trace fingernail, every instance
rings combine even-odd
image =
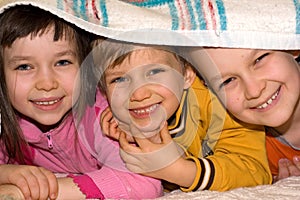
[[[52,194],[51,194],[50,198],[53,199],[57,198],[56,197],[56,194],[54,193]]]
[[[288,165],[289,164],[289,160],[285,158],[282,158],[278,161],[282,164]]]
[[[289,160],[285,158],[281,158],[280,160],[279,158],[279,162],[284,163],[288,161]]]
[[[299,162],[300,162],[300,157],[298,156],[294,156],[293,159],[294,161]]]

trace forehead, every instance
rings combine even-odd
[[[252,49],[233,48],[206,48],[205,50],[212,59],[216,61],[228,62],[232,62],[234,61],[233,59],[246,60],[251,58],[260,50]]]
[[[167,65],[171,67],[178,67],[179,63],[179,61],[175,54],[171,52],[165,50],[159,49],[150,48],[146,48],[144,49],[140,49],[132,51],[123,61],[120,65],[131,66],[137,66],[151,64],[162,64]]]

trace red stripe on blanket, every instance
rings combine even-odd
[[[213,28],[212,26],[213,30],[216,30],[216,18],[214,8],[214,6],[211,0],[209,0],[208,4],[211,16],[212,24]]]
[[[97,6],[96,8],[95,0],[92,0],[92,7],[93,13],[96,19],[100,20],[98,13]]]

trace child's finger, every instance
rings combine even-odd
[[[114,138],[118,140],[119,138],[118,125],[115,120],[111,120],[111,122],[109,124],[109,135]]]
[[[114,132],[112,131],[114,126],[117,126],[116,123],[117,122],[111,123],[111,119],[113,118],[107,118],[109,119],[104,119],[101,126],[102,128],[103,133],[106,135],[111,136],[111,132],[112,133]]]
[[[56,198],[58,194],[58,182],[56,176],[50,171],[43,168],[42,169],[43,172],[47,178],[48,183],[49,187],[48,197],[51,199],[56,199]]]
[[[138,145],[142,151],[143,152],[149,152],[153,151],[153,145],[154,143],[147,138],[135,138],[135,140]]]
[[[25,178],[30,191],[30,195],[31,199],[39,199],[40,197],[40,188],[39,181],[35,175],[36,175],[36,173],[32,173],[25,176],[27,177]],[[22,189],[21,189],[24,195],[24,196],[28,196],[23,191],[23,186]]]
[[[20,189],[24,197],[24,199],[28,199],[31,198],[31,192],[28,184],[26,178],[22,176],[23,177],[19,177],[19,179],[16,183],[15,185]]]
[[[108,122],[112,120],[113,116],[111,110],[108,108],[107,108],[101,113],[100,120],[101,126],[104,122]]]
[[[144,151],[148,151],[147,149],[153,144],[141,131],[140,129],[133,124],[130,125],[130,130],[131,134],[134,138],[139,147]],[[151,137],[153,137],[152,135]]]
[[[140,151],[139,147],[137,147],[129,143],[126,138],[126,133],[122,132],[120,133],[119,142],[120,146],[122,149],[124,151],[128,153],[141,153],[141,149]]]
[[[293,162],[300,171],[300,156],[294,156],[293,158]]]
[[[169,132],[168,128],[167,123],[165,123],[160,133],[161,138],[162,142],[162,143],[166,144],[172,141],[172,138]]]
[[[100,118],[100,123],[102,124],[104,119],[106,118],[109,113],[109,108],[107,108],[101,113]]]
[[[290,173],[289,171],[289,167],[288,166],[292,163],[289,160],[284,158],[285,159],[280,159],[278,162],[279,171],[278,173],[277,180],[281,180],[281,179],[289,177]]]
[[[299,159],[298,162],[296,157],[294,157],[293,160],[294,161],[289,164],[291,165],[288,165],[289,175],[290,176],[300,176],[300,170],[297,165],[299,165]]]

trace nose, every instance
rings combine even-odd
[[[147,85],[143,85],[145,86],[141,86],[135,89],[132,93],[130,97],[130,101],[142,101],[151,97],[151,92],[150,87],[149,89]]]
[[[43,67],[45,68],[40,68],[39,72],[37,74],[36,85],[35,85],[38,90],[42,90],[49,91],[53,89],[57,89],[59,84],[58,83],[56,75],[54,71],[54,70],[49,67]]]
[[[266,86],[266,85],[265,81],[253,76],[248,78],[244,81],[245,85],[245,95],[246,99],[255,99],[259,97],[260,97],[264,90]]]

